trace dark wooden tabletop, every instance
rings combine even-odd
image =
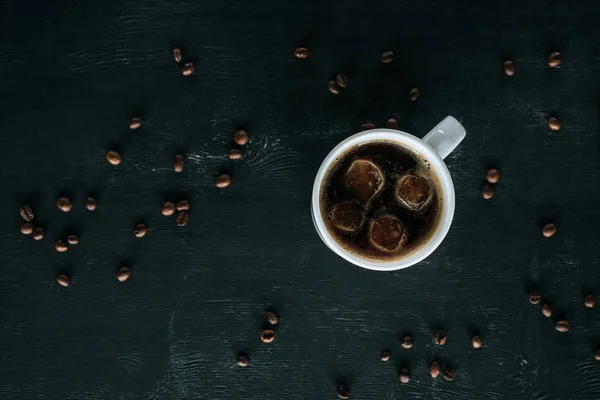
[[[2,185],[0,239],[0,399],[9,400],[336,399],[336,385],[345,381],[353,399],[600,399],[600,362],[593,359],[600,335],[600,310],[584,308],[582,297],[589,292],[600,294],[598,250],[600,243],[599,172],[600,11],[595,1],[425,1],[417,2],[227,1],[25,1],[5,0],[0,7],[0,177]],[[441,247],[425,261],[402,271],[383,273],[357,268],[330,252],[315,233],[310,214],[310,196],[315,173],[327,152],[369,120],[380,127],[388,117],[397,116],[400,129],[421,137],[446,115],[454,115],[467,129],[467,138],[446,161],[456,187],[455,223]],[[163,201],[190,201],[190,222],[182,228],[159,212]],[[32,205],[36,224],[47,232],[41,242],[20,233],[19,205]],[[226,160],[234,130],[244,126],[251,138],[240,161]],[[492,201],[481,198],[485,170],[496,166],[502,174]],[[259,341],[268,308],[280,316],[272,344]],[[429,377],[429,365],[434,358],[457,371],[453,382]],[[185,78],[171,55],[174,47],[181,47],[185,61],[195,62],[195,73]],[[348,87],[337,97],[328,92],[328,81],[341,71],[348,75]],[[526,297],[535,288],[554,312],[548,319]],[[80,243],[59,254],[53,245],[68,233],[79,234]],[[55,206],[61,194],[73,199],[73,210],[67,215]],[[132,267],[132,278],[120,284],[114,274],[122,264]],[[542,238],[540,226],[553,220],[559,229],[553,238]],[[228,189],[213,186],[220,172],[228,172],[234,181]],[[124,161],[115,168],[104,157],[110,148],[121,152]],[[185,168],[179,175],[171,169],[175,153],[185,153]],[[559,50],[564,61],[557,69],[547,66],[548,53]],[[449,335],[444,347],[434,345],[432,335],[440,327]],[[138,222],[147,223],[150,232],[140,240],[131,233]],[[98,210],[89,213],[83,202],[90,193],[98,198]],[[70,274],[71,287],[59,287],[55,278],[60,271]],[[414,348],[405,351],[398,340],[407,333],[414,337]],[[303,61],[294,57],[295,47],[308,46],[311,55]],[[502,65],[509,58],[515,61],[516,75],[505,76]],[[570,331],[560,334],[553,326],[560,318],[570,321]],[[403,386],[397,377],[401,367],[411,370],[411,381]],[[553,132],[546,123],[552,115],[562,120],[562,130]],[[395,51],[394,63],[382,65],[379,56],[386,50]],[[249,355],[248,369],[235,366],[238,351]],[[144,121],[140,129],[129,130],[129,119],[137,114]],[[484,347],[472,350],[471,335],[481,334]],[[410,102],[407,91],[418,86],[420,99]],[[379,357],[384,348],[392,352],[386,364]]]

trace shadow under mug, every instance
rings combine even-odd
[[[390,271],[409,267],[421,261],[431,254],[442,242],[449,230],[453,219],[455,207],[455,197],[454,186],[449,172],[443,160],[455,149],[466,136],[466,132],[463,126],[452,116],[448,116],[421,139],[402,131],[386,129],[374,129],[358,133],[346,139],[337,145],[326,157],[318,170],[313,187],[311,206],[311,213],[316,230],[323,241],[330,249],[343,258],[356,265],[368,269],[380,271]],[[439,179],[441,193],[444,203],[440,222],[428,242],[419,249],[403,258],[387,261],[376,261],[361,257],[348,251],[338,244],[327,230],[320,207],[320,200],[323,180],[332,163],[349,149],[362,144],[366,144],[375,141],[385,141],[398,143],[408,148],[429,161]]]

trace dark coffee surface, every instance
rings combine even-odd
[[[352,399],[471,400],[591,400],[600,399],[600,363],[592,358],[600,337],[600,308],[585,309],[582,298],[588,290],[600,295],[600,184],[599,55],[600,8],[596,1],[346,1],[137,1],[11,0],[0,3],[0,186],[0,400],[335,400],[338,381],[345,378]],[[456,211],[451,231],[436,252],[416,266],[387,274],[356,268],[331,252],[316,235],[309,209],[315,173],[330,150],[368,120],[380,127],[394,114],[401,129],[422,137],[446,115],[454,115],[467,129],[466,139],[446,160],[456,188]],[[28,201],[47,234],[39,243],[20,233],[19,206]],[[165,200],[190,200],[189,222],[181,228],[158,211]],[[242,161],[227,161],[233,133],[243,125],[251,138]],[[266,345],[259,339],[269,304],[279,315],[275,341]],[[453,382],[429,378],[429,367],[434,356],[457,372]],[[480,197],[485,172],[493,165],[502,175],[489,202]],[[171,54],[176,46],[197,63],[193,76],[183,77]],[[526,297],[533,285],[553,309],[548,319]],[[348,87],[337,97],[328,92],[327,82],[341,72],[348,76]],[[80,242],[61,255],[54,250],[54,242],[73,230]],[[120,166],[110,167],[104,155],[114,144],[124,158]],[[73,211],[63,214],[55,204],[64,190],[73,201]],[[549,69],[546,55],[556,48],[564,54],[562,66]],[[119,284],[114,275],[124,261],[132,266],[132,277]],[[213,187],[223,168],[232,175],[232,185],[224,190]],[[57,273],[63,269],[70,271],[73,283],[66,290],[55,283]],[[557,234],[545,239],[539,231],[549,218],[557,224]],[[186,154],[185,169],[177,175],[171,168],[176,153]],[[546,119],[555,112],[563,123],[560,132],[549,131]],[[507,78],[502,68],[505,57],[515,59],[515,75]],[[444,347],[433,344],[432,334],[442,328],[448,335]],[[150,230],[143,239],[135,238],[132,230],[143,220]],[[553,324],[563,317],[571,322],[569,332],[557,333]],[[294,48],[305,45],[312,51],[306,60],[295,59]],[[97,200],[97,210],[89,213],[82,204],[91,192]],[[235,366],[238,350],[249,356],[247,369]],[[139,112],[144,125],[131,132],[128,121]],[[409,333],[415,342],[410,350],[403,349],[398,339]],[[395,50],[394,63],[381,65],[381,52]],[[470,348],[473,330],[483,337],[482,349]],[[411,382],[401,386],[397,373],[408,366]],[[415,86],[421,90],[418,101],[408,101],[408,91]],[[392,353],[387,364],[379,359],[384,348]]]

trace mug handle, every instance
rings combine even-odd
[[[466,135],[466,131],[457,119],[451,116],[447,116],[426,135],[421,139],[431,147],[444,159],[462,142]]]

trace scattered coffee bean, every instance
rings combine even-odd
[[[495,184],[499,181],[500,175],[498,170],[493,168],[491,169],[489,169],[486,174],[486,179],[489,183],[494,184]]]
[[[240,367],[246,367],[249,365],[249,361],[247,356],[243,354],[238,354],[236,364]]]
[[[543,304],[541,308],[542,312],[542,314],[546,317],[551,317],[552,315],[552,311],[551,307],[547,304]]]
[[[37,241],[42,240],[44,236],[44,232],[42,228],[38,227],[34,229],[33,234],[33,239]]]
[[[235,131],[233,138],[235,143],[236,143],[241,146],[245,146],[249,141],[249,137],[247,132],[243,129],[242,129]]]
[[[600,350],[597,350],[594,354],[594,359],[598,361],[600,361]]]
[[[555,329],[560,332],[567,332],[569,329],[569,322],[565,320],[561,320],[555,323]]]
[[[435,344],[439,345],[443,345],[446,343],[447,339],[447,337],[444,331],[440,330],[438,330],[434,335],[434,340]]]
[[[141,223],[137,225],[134,230],[134,233],[137,238],[141,238],[145,236],[147,234],[148,230],[147,226],[145,224]]]
[[[167,201],[162,205],[161,209],[161,213],[165,216],[170,216],[174,214],[176,209],[176,208],[175,204],[169,201]]]
[[[71,200],[67,197],[60,197],[57,201],[57,205],[60,210],[64,212],[70,212],[72,209],[72,204]]]
[[[515,72],[515,67],[514,62],[510,60],[506,60],[504,63],[504,73],[508,76],[513,76]]]
[[[173,160],[173,168],[175,172],[179,173],[183,171],[184,165],[185,160],[184,155],[180,154],[176,154]]]
[[[584,303],[585,307],[590,308],[594,308],[595,306],[595,299],[593,295],[594,294],[587,294],[584,299]]]
[[[68,287],[69,286],[71,281],[68,275],[64,273],[60,273],[57,277],[57,283],[62,286],[64,287]]]
[[[472,346],[474,349],[478,349],[482,347],[482,337],[477,335],[472,337]]]
[[[381,353],[381,360],[384,362],[388,361],[390,358],[390,352],[386,350]]]
[[[372,130],[370,129],[375,129],[376,127],[373,123],[369,122],[364,122],[366,123],[361,124],[361,131]]]
[[[295,57],[299,59],[306,59],[309,55],[309,51],[307,48],[303,47],[297,47],[295,50]]]
[[[393,129],[397,130],[398,128],[398,121],[395,117],[391,117],[386,121],[385,126],[388,129]]]
[[[59,252],[66,252],[68,249],[68,247],[66,243],[62,240],[58,240],[55,245],[55,249]]]
[[[179,211],[176,217],[176,224],[179,226],[185,226],[188,222],[189,219],[189,215],[188,211],[184,210],[180,211]]]
[[[547,238],[551,237],[556,233],[557,229],[556,225],[553,223],[548,223],[550,224],[546,224],[542,229],[542,235]]]
[[[336,84],[342,89],[347,87],[348,83],[348,79],[346,75],[342,73],[339,73],[336,77]]]
[[[548,65],[552,68],[558,67],[562,62],[562,55],[557,51],[553,52],[551,52],[548,57]]]
[[[126,266],[121,266],[123,267],[120,267],[116,274],[116,277],[119,282],[124,282],[130,278],[131,274],[131,270],[130,268]]]
[[[195,67],[193,63],[191,62],[186,62],[181,69],[181,74],[184,76],[188,76],[192,75],[195,69]]]
[[[402,340],[402,347],[406,349],[409,349],[413,347],[413,340],[411,336],[405,336]]]
[[[242,158],[242,152],[238,149],[229,149],[227,157],[231,160],[237,160]]]
[[[269,329],[266,329],[262,331],[260,335],[261,341],[265,343],[271,343],[275,338],[275,334],[273,330]]]
[[[176,63],[178,63],[182,61],[182,51],[178,48],[174,48],[173,51],[173,59],[174,59]]]
[[[74,234],[69,234],[67,237],[67,242],[72,245],[77,245],[79,242],[78,237]]]
[[[433,379],[437,378],[439,376],[441,368],[440,367],[439,361],[433,360],[430,366],[430,374]]]
[[[388,64],[392,62],[394,58],[394,52],[392,51],[387,51],[381,54],[381,62],[385,64]]]
[[[113,150],[111,150],[107,152],[106,157],[107,161],[112,165],[116,166],[120,164],[122,160],[120,154],[117,152]]]
[[[419,97],[419,95],[420,93],[418,88],[412,88],[409,92],[409,100],[412,101],[416,101]]]
[[[494,190],[493,186],[488,183],[485,183],[482,190],[482,197],[487,200],[493,198],[494,194]]]
[[[231,178],[229,175],[225,174],[222,174],[218,176],[216,180],[216,187],[221,188],[225,188],[231,185]]]
[[[96,210],[97,204],[96,200],[92,197],[88,197],[85,202],[85,206],[87,210],[92,211]]]
[[[135,117],[131,119],[130,124],[129,126],[131,130],[135,130],[141,127],[142,123],[141,119],[139,117]]]
[[[277,316],[274,312],[270,311],[269,310],[266,314],[269,324],[274,325],[278,324],[279,321]]]
[[[20,214],[22,219],[27,222],[31,222],[34,218],[34,214],[32,208],[28,205],[24,205],[20,207]]]
[[[456,374],[454,370],[448,367],[444,369],[443,374],[443,378],[448,381],[451,381],[455,379]]]
[[[559,131],[561,128],[561,123],[559,119],[555,117],[551,117],[550,119],[549,117],[548,124],[549,128],[553,131]]]
[[[337,393],[339,398],[342,399],[348,399],[350,398],[350,394],[349,390],[345,384],[340,384],[339,386],[338,384]]]
[[[341,89],[334,80],[330,80],[328,83],[328,88],[331,93],[335,95],[339,95],[341,93]]]
[[[541,303],[542,298],[539,292],[535,291],[531,291],[528,296],[529,300],[530,303],[536,305]]]
[[[399,377],[400,381],[402,384],[406,384],[409,383],[410,379],[410,372],[405,368],[404,368],[400,370]]]
[[[20,230],[22,234],[28,235],[32,233],[34,228],[33,229],[33,224],[30,222],[26,222],[21,225],[21,229]]]
[[[188,201],[186,200],[182,200],[177,203],[176,208],[177,211],[188,210],[190,209],[190,205]]]

